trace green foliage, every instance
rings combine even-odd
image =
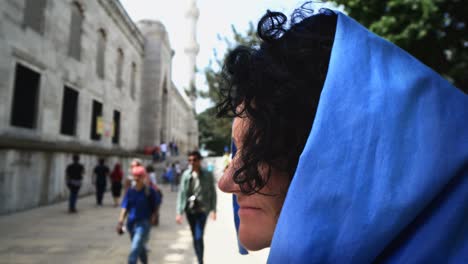
[[[344,5],[347,13],[372,31],[401,47],[452,82],[468,94],[468,4],[463,0],[390,0],[386,1],[376,0],[332,0],[339,5]],[[219,37],[220,41],[224,41],[227,48],[226,53],[219,58],[218,54],[214,51],[214,59],[204,71],[209,88],[208,92],[201,93],[200,96],[211,99],[216,104],[219,100],[218,91],[222,84],[221,70],[226,54],[240,44],[248,46],[254,46],[259,44],[259,40],[256,34],[254,25],[251,23],[246,33],[242,34],[232,27],[232,38]],[[229,145],[231,138],[231,119],[215,119],[216,109],[213,107],[198,115],[200,134],[200,142],[218,155],[222,154],[224,146]]]
[[[231,138],[231,126],[232,120],[227,118],[215,118],[216,112],[215,108],[212,107],[199,114],[198,114],[197,118],[199,126],[200,136],[200,145],[205,145],[205,148],[214,152],[214,155],[218,155],[218,156],[223,154],[224,146],[230,146]]]
[[[200,96],[202,97],[209,98],[215,103],[219,101],[219,96],[218,92],[222,81],[221,71],[224,60],[227,54],[239,45],[252,46],[258,45],[259,42],[254,25],[250,22],[247,32],[244,34],[239,33],[234,26],[231,26],[233,35],[231,40],[226,37],[222,37],[218,36],[218,40],[219,39],[224,42],[227,48],[221,59],[218,56],[217,52],[214,50],[214,63],[212,60],[209,66],[205,70],[205,77],[208,84],[209,89],[207,93],[201,93]]]
[[[387,1],[375,0],[333,0],[338,4],[343,4],[348,14],[375,33],[398,45],[452,82],[468,94],[468,4],[462,0],[391,0]]]
[[[214,103],[218,103],[220,99],[219,93],[219,89],[223,83],[221,73],[223,63],[226,56],[229,52],[239,45],[253,46],[258,44],[259,41],[256,35],[254,25],[251,23],[245,35],[240,33],[232,25],[232,32],[233,36],[231,40],[225,37],[223,38],[219,37],[220,41],[224,41],[227,47],[225,54],[224,54],[221,60],[217,55],[216,50],[214,55],[215,59],[205,70],[205,76],[209,88],[208,92],[198,94],[202,97],[211,99]],[[215,155],[223,155],[224,146],[229,146],[231,141],[231,131],[232,119],[228,118],[216,118],[216,111],[215,107],[211,107],[197,116],[199,124],[200,138],[200,144],[205,144],[205,148],[215,152]]]

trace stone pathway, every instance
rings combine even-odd
[[[78,214],[68,214],[65,202],[0,217],[0,264],[47,263],[67,263],[71,264],[80,263],[112,264],[126,263],[129,250],[130,242],[128,235],[118,236],[114,230],[120,208],[114,208],[111,204],[110,192],[107,192],[104,199],[104,207],[95,207],[94,196],[82,197],[78,202]],[[161,213],[160,225],[152,229],[149,245],[150,253],[150,263],[187,264],[197,264],[193,249],[190,231],[185,218],[183,225],[176,225],[175,220],[175,206],[176,192],[170,192],[170,186],[162,186],[164,197]],[[243,256],[238,254],[231,205],[231,196],[218,191],[218,221],[208,220],[205,236],[205,263],[210,264],[223,263],[266,263],[268,249]],[[219,159],[210,159],[206,162],[214,164],[219,178]]]

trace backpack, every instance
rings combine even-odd
[[[147,199],[148,203],[150,207],[151,214],[155,213],[156,207],[158,205],[156,200],[157,198],[151,191],[149,186],[145,186],[145,195]]]
[[[158,209],[162,201],[163,194],[159,188],[155,187],[146,186],[145,189],[145,195],[147,199],[149,205],[151,209],[151,224],[157,226],[159,225],[159,211]],[[150,188],[153,188],[154,192],[155,193],[151,192]]]

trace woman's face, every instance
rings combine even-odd
[[[224,192],[236,194],[239,207],[238,214],[240,218],[239,235],[239,239],[243,246],[250,250],[259,250],[270,246],[273,235],[289,184],[289,177],[284,173],[280,173],[272,169],[271,173],[271,177],[267,184],[259,192],[271,195],[264,195],[256,193],[249,195],[242,194],[238,185],[233,180],[234,173],[241,165],[240,155],[242,151],[242,139],[250,121],[246,118],[235,118],[233,126],[233,139],[238,149],[236,155],[228,167],[225,171],[223,176],[218,183],[219,188]],[[267,177],[267,166],[258,168],[262,176]]]

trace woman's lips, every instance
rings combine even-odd
[[[240,206],[240,207],[238,212],[239,216],[246,216],[255,215],[261,212],[261,209],[256,207],[246,206]]]

